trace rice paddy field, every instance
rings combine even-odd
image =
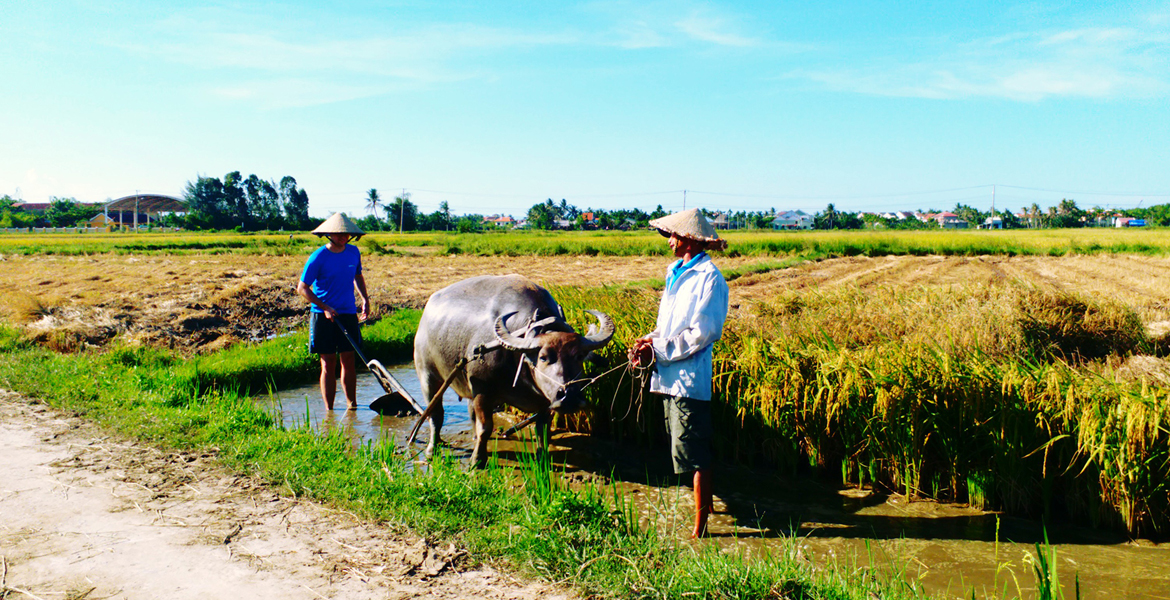
[[[717,454],[726,463],[764,469],[778,477],[809,476],[832,481],[845,489],[880,491],[913,500],[949,501],[1044,521],[1053,529],[1069,523],[1156,542],[1170,535],[1170,237],[1157,230],[1042,230],[1038,231],[729,233],[730,250],[713,257],[730,281],[732,311],[715,353]],[[304,260],[318,242],[309,235],[180,234],[39,236],[0,235],[0,303],[14,336],[68,359],[146,346],[173,354],[173,368],[198,372],[196,391],[313,380],[311,357],[287,350],[260,361],[243,375],[232,358],[267,339],[302,326],[304,308],[293,289]],[[669,261],[663,239],[652,233],[526,233],[471,235],[417,234],[367,236],[358,243],[378,317],[409,320],[434,289],[476,274],[521,273],[550,287],[574,324],[587,323],[585,309],[601,309],[616,319],[618,331],[595,375],[622,364],[628,343],[652,328],[664,269]],[[628,376],[607,376],[590,388],[593,409],[557,424],[565,429],[641,448],[664,448],[657,404],[647,401]],[[388,344],[380,351],[402,358],[409,344]]]

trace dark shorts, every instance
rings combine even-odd
[[[310,312],[310,328],[309,351],[315,354],[333,354],[354,351],[352,347],[335,322],[329,320],[323,313]],[[359,322],[356,314],[338,314],[337,319],[344,325],[360,349],[362,341]]]
[[[671,451],[675,474],[683,474],[710,467],[713,458],[711,449],[712,427],[710,401],[681,397],[663,396],[667,427],[671,437]]]

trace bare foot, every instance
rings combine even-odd
[[[352,403],[347,406],[347,410],[350,411],[355,411],[358,409],[358,405],[356,403]]]

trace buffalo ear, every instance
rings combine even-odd
[[[596,353],[597,352],[590,351],[585,357],[583,361],[601,369],[608,369],[610,363],[609,359]]]

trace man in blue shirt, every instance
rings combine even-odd
[[[725,279],[706,253],[707,249],[724,249],[726,245],[698,208],[650,221],[652,226],[669,239],[669,244],[678,260],[668,267],[665,286],[654,331],[636,340],[629,355],[635,366],[656,365],[650,383],[650,391],[663,395],[672,446],[672,457],[676,474],[694,473],[693,480],[696,513],[692,537],[706,536],[708,516],[712,509],[711,470],[712,461],[711,444],[712,429],[710,404],[712,387],[712,345],[720,338],[728,310],[729,292]]]
[[[360,251],[347,242],[360,238],[365,233],[343,214],[337,212],[314,230],[314,234],[328,238],[328,242],[309,257],[297,286],[297,292],[312,304],[310,316],[310,352],[320,355],[320,389],[327,410],[332,410],[336,391],[337,369],[340,357],[341,379],[349,410],[357,409],[355,355],[354,349],[339,328],[344,327],[356,344],[361,345],[359,321],[368,319],[369,299],[365,280],[362,272]],[[355,302],[355,286],[361,298],[360,317]]]

